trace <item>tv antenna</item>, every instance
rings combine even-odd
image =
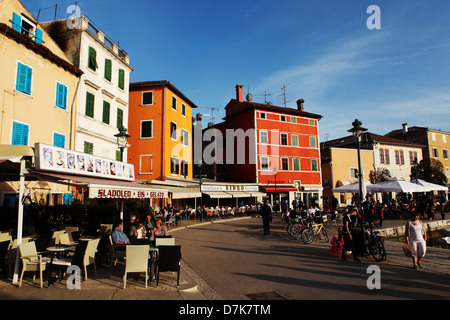
[[[214,123],[215,118],[214,115],[214,110],[219,110],[218,108],[214,108],[209,106],[208,107],[204,107],[200,109],[207,109],[209,110],[209,114],[203,114],[204,116],[208,116],[210,118],[210,122],[213,123]]]
[[[255,96],[257,96],[264,97],[264,101],[266,101],[263,103],[267,104],[267,97],[270,96],[271,96],[271,94],[266,92],[266,90],[264,94],[255,94]]]
[[[284,101],[284,105],[286,108],[286,102],[287,104],[286,97],[286,88],[291,84],[289,83],[287,84],[282,86],[281,89],[284,92],[281,94],[277,96],[283,96]]]

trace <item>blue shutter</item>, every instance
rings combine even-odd
[[[67,86],[63,85],[64,84],[57,83],[56,97],[56,101],[55,105],[58,107],[65,109],[67,108]]]
[[[27,125],[14,122],[13,124],[12,145],[28,145],[28,138],[29,126]]]
[[[18,61],[17,73],[16,86],[16,90],[23,92],[30,95],[31,93],[32,70],[31,68],[19,62]]]
[[[13,12],[12,28],[16,31],[21,32],[21,16]]]
[[[36,28],[35,39],[36,43],[41,44],[43,43],[43,34],[42,30]]]
[[[53,143],[55,147],[65,148],[65,136],[61,134],[55,133],[54,134],[54,138],[53,136],[54,143]]]

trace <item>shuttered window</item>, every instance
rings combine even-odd
[[[58,82],[57,81],[56,92],[56,100],[55,105],[60,108],[65,109],[67,108],[67,96],[68,90],[67,86],[64,85]]]
[[[53,138],[53,145],[57,147],[64,148],[65,148],[65,135],[57,133],[54,133]]]
[[[125,73],[123,69],[119,69],[119,76],[118,87],[123,90],[124,90],[125,86]]]
[[[88,68],[92,69],[94,72],[98,67],[97,62],[97,58],[96,51],[93,47],[89,47],[88,60]]]
[[[31,68],[26,65],[19,62],[18,61],[17,71],[16,86],[16,90],[25,93],[29,95],[31,95],[32,74],[33,72],[32,68]]]
[[[29,127],[29,125],[24,124],[16,122],[14,122],[13,125],[12,141],[12,145],[28,145]]]
[[[93,143],[85,141],[84,144],[84,153],[91,154],[93,154]]]
[[[93,118],[94,116],[94,108],[95,96],[92,94],[88,92],[86,94],[86,108],[85,115]]]
[[[111,81],[112,77],[112,61],[109,59],[105,59],[105,72],[104,76],[107,80]]]
[[[119,108],[117,110],[117,128],[120,129],[123,125],[123,110]]]
[[[110,103],[106,101],[103,101],[103,112],[102,121],[103,123],[108,124],[110,123]]]

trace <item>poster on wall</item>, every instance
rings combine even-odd
[[[102,178],[107,178],[121,180],[134,181],[134,166],[135,165],[118,161],[96,156],[62,148],[40,143],[35,143],[36,163],[36,169],[46,171],[51,171],[63,173],[84,175]]]

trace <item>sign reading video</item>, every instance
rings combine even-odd
[[[134,181],[134,165],[92,155],[40,143],[35,143],[36,164],[36,168],[45,171],[51,171],[97,177],[121,180]]]

